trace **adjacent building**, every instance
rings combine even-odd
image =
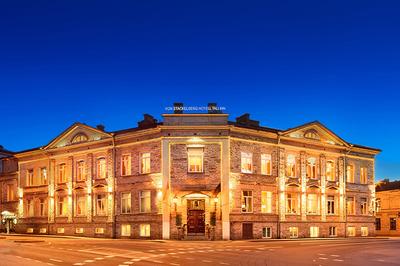
[[[184,113],[178,110],[171,114],[164,114],[161,123],[148,114],[135,128],[109,132],[103,126],[93,127],[76,122],[45,146],[13,154],[18,162],[17,231],[23,233],[76,235],[81,236],[127,238],[177,239],[225,239],[367,236],[375,235],[375,216],[374,158],[381,150],[347,142],[317,121],[285,130],[261,126],[247,114],[230,121],[227,114],[221,113],[212,108],[208,113]]]
[[[383,236],[400,236],[400,223],[398,222],[400,217],[400,181],[390,181],[386,179],[378,182],[376,186],[376,235]]]

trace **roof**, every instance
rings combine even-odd
[[[400,189],[400,180],[390,181],[387,179],[380,181],[376,184],[376,192],[384,191],[395,190]]]

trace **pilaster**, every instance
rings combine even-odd
[[[73,184],[72,182],[73,178],[73,158],[74,157],[70,156],[67,161],[66,168],[67,181],[68,195],[68,210],[67,214],[68,220],[66,220],[70,223],[72,223],[73,211],[73,202],[72,198]]]
[[[344,157],[340,157],[338,160],[338,170],[339,190],[339,203],[340,207],[339,212],[340,219],[341,221],[345,221],[346,215],[346,192],[345,194],[346,188],[346,184],[345,173],[344,175],[345,170]]]
[[[301,219],[302,221],[306,221],[307,219],[307,197],[306,193],[307,187],[306,165],[306,154],[303,150],[301,153],[300,151],[300,168],[301,188]]]
[[[108,207],[107,214],[107,222],[113,222],[114,212],[114,165],[113,150],[111,149],[107,151],[107,188],[108,200],[107,209]]]
[[[50,223],[54,223],[55,211],[55,164],[55,160],[51,159],[49,163],[48,180],[48,191],[49,195],[48,206],[48,222]]]
[[[321,154],[319,159],[320,169],[320,178],[321,198],[321,207],[320,205],[321,219],[322,221],[326,221],[326,158],[324,154]]]
[[[222,223],[222,236],[223,240],[230,240],[230,208],[229,195],[230,191],[229,189],[230,175],[229,177],[230,169],[230,163],[229,159],[230,149],[230,144],[228,139],[222,140],[221,155],[222,156],[221,161],[222,165],[221,178],[221,201]]]
[[[286,168],[286,153],[284,148],[279,148],[278,163],[279,167],[278,169],[279,189],[278,187],[279,195],[279,212],[278,210],[280,222],[281,221],[285,221],[286,205],[285,199],[286,179],[285,166]]]
[[[163,196],[162,207],[163,214],[162,215],[162,239],[170,239],[170,200],[171,202],[170,195],[170,171],[169,167],[170,163],[170,157],[169,140],[163,139],[161,144],[162,154],[161,163],[162,161],[162,168],[161,170],[163,178],[162,181],[162,192]]]
[[[91,154],[87,154],[86,158],[85,173],[86,180],[87,194],[87,212],[86,216],[87,218],[87,222],[91,222],[92,220],[92,213],[93,215],[92,206],[92,185],[93,171],[92,173],[93,165],[93,154],[89,153]]]

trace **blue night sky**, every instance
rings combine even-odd
[[[44,145],[77,120],[92,125],[103,123],[107,131],[135,127],[144,113],[154,114],[158,119],[173,102],[182,101],[185,105],[202,106],[213,101],[226,108],[231,120],[247,111],[264,126],[284,129],[314,120],[318,120],[349,142],[380,148],[384,151],[377,158],[377,178],[400,179],[400,166],[398,134],[400,130],[399,116],[400,82],[400,5],[393,1],[148,1],[3,1],[0,6],[0,142],[5,148],[16,151]]]

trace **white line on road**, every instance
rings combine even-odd
[[[76,263],[72,265],[78,266],[86,264],[84,263]]]
[[[83,262],[88,263],[94,262],[94,260],[86,260]]]
[[[323,257],[319,257],[318,259],[323,260],[327,260],[328,258]]]
[[[339,257],[341,255],[336,255],[333,254],[329,256],[335,257]]]
[[[105,258],[100,257],[99,258],[95,258],[95,260],[103,260]]]
[[[48,259],[55,262],[60,262],[58,263],[64,262],[62,260],[54,259],[50,258],[52,259]]]
[[[338,262],[343,262],[343,260],[341,259],[333,259],[333,261]]]
[[[174,263],[170,263],[170,265],[180,266],[179,265],[181,264]]]
[[[128,261],[124,262],[124,264],[131,264],[135,263],[131,261]]]

